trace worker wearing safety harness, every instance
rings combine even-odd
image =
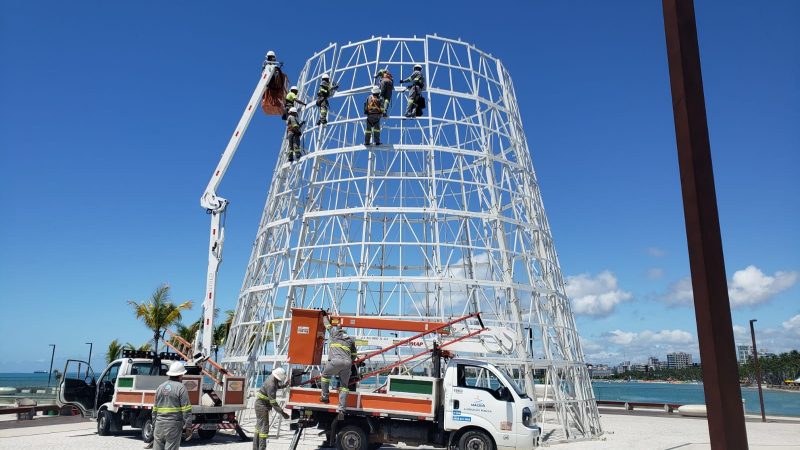
[[[155,395],[155,403],[152,409],[152,419],[154,426],[154,438],[152,444],[154,450],[177,450],[180,446],[182,433],[187,440],[191,438],[192,429],[191,424],[191,406],[187,390],[182,381],[182,377],[187,372],[182,362],[173,362],[167,374],[169,380],[161,384],[157,389]]]
[[[380,98],[380,88],[377,86],[373,86],[372,89],[371,94],[364,103],[364,113],[367,115],[365,131],[365,141],[364,145],[370,145],[372,139],[375,145],[381,145],[380,138],[380,122],[383,111],[382,102]]]
[[[289,109],[289,115],[287,120],[288,156],[288,161],[290,162],[299,161],[302,155],[302,152],[300,144],[300,140],[302,133],[302,127],[305,122],[298,121],[297,116],[297,109],[293,107]]]
[[[283,368],[279,367],[273,370],[271,374],[256,394],[257,398],[254,405],[257,421],[253,442],[253,450],[265,450],[267,445],[268,432],[269,428],[269,414],[272,409],[286,419],[291,416],[280,408],[277,401],[277,390],[285,387],[289,384],[285,382],[287,375]]]
[[[381,69],[376,73],[376,78],[380,78],[379,82],[380,94],[383,103],[382,106],[384,111],[383,116],[387,117],[392,94],[394,90],[392,73],[390,73],[388,69]]]
[[[317,95],[316,104],[320,110],[320,116],[317,122],[317,125],[322,125],[327,124],[327,119],[329,104],[329,97],[333,95],[333,92],[340,86],[331,83],[329,75],[326,73],[321,76],[321,80]]]
[[[287,120],[290,108],[296,108],[296,104],[298,103],[306,107],[306,103],[302,101],[298,98],[298,90],[297,86],[291,86],[290,89],[285,98],[284,105],[284,109],[285,111],[283,119]]]
[[[409,103],[405,115],[406,118],[412,118],[416,117],[416,112],[421,92],[424,88],[424,77],[422,73],[422,67],[419,63],[414,65],[414,70],[408,78],[400,81],[402,83],[408,82],[413,83],[407,89],[409,93],[408,98]]]
[[[357,355],[354,337],[347,334],[345,330],[337,324],[332,325],[327,316],[323,317],[324,324],[330,335],[330,342],[328,350],[328,361],[321,375],[321,394],[320,401],[324,403],[329,403],[329,386],[331,379],[336,375],[339,379],[339,404],[337,410],[339,413],[339,418],[342,419],[346,408],[346,398],[349,391],[348,387],[353,363]]]

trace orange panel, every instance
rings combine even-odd
[[[392,412],[403,413],[410,412],[424,414],[428,415],[433,413],[432,400],[428,399],[397,397],[392,397],[377,395],[361,394],[361,408],[366,409],[379,410],[391,413]]]
[[[292,309],[291,330],[288,355],[290,364],[317,365],[321,364],[325,334],[325,330],[322,319],[323,315],[322,310],[317,310],[294,308]]]
[[[201,392],[200,385],[201,387],[202,377],[198,375],[185,375],[182,382],[187,389],[188,394],[189,398],[190,404],[195,405],[200,405]]]
[[[396,319],[391,319],[376,317],[331,316],[331,323],[335,325],[338,320],[342,327],[398,331],[414,332],[419,333],[430,331],[446,322],[413,321]],[[449,327],[445,327],[438,331],[439,334],[449,334]]]
[[[118,390],[116,397],[116,401],[120,403],[125,403],[142,404],[142,392],[119,392]]]
[[[223,397],[223,405],[237,405],[245,403],[244,394],[245,377],[237,377],[225,376],[225,387]]]
[[[155,402],[155,392],[149,393],[151,392],[145,392],[144,395],[144,402],[142,403],[150,404],[154,404]]]

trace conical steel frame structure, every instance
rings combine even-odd
[[[601,433],[598,411],[522,125],[511,78],[499,60],[463,41],[430,36],[419,38],[377,37],[344,45],[331,44],[308,59],[297,81],[301,97],[311,105],[300,112],[307,125],[303,137],[305,155],[299,163],[288,163],[283,142],[244,279],[223,362],[229,370],[248,375],[252,383],[276,364],[285,364],[288,346],[288,321],[292,307],[323,308],[344,314],[426,320],[444,320],[480,311],[486,325],[512,331],[504,351],[482,353],[479,357],[505,367],[530,394],[548,401],[540,416],[545,432],[558,439],[592,438]],[[364,146],[364,105],[378,70],[388,68],[394,76],[395,90],[387,116],[382,122],[382,147]],[[415,63],[422,64],[426,82],[424,114],[416,119],[403,119],[408,100],[399,80],[409,76]],[[341,86],[331,100],[327,126],[315,126],[320,111],[312,102],[323,72]],[[399,358],[401,351],[383,358]]]

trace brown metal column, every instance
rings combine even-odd
[[[739,381],[719,222],[707,123],[693,0],[663,0],[663,9],[676,136],[695,309],[709,428],[712,449],[731,450],[748,448]]]

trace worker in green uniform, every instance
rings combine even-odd
[[[154,438],[152,444],[154,450],[177,450],[180,446],[182,434],[189,440],[192,431],[191,424],[191,406],[187,390],[182,381],[183,375],[187,372],[182,362],[173,362],[167,374],[169,380],[164,382],[157,388],[155,396],[155,403],[152,409],[152,419],[154,426]]]
[[[371,141],[373,141],[375,145],[381,145],[380,131],[381,133],[380,124],[381,118],[384,111],[382,105],[382,101],[380,97],[380,88],[377,86],[373,86],[372,89],[371,94],[364,103],[364,113],[366,116],[365,136],[364,145],[370,145]]]
[[[285,96],[284,107],[285,111],[283,117],[284,120],[287,120],[289,113],[290,108],[296,108],[296,104],[300,104],[306,107],[306,103],[302,101],[298,98],[298,90],[297,86],[291,86],[289,93]]]
[[[320,116],[317,122],[317,125],[323,125],[327,124],[327,120],[329,105],[329,97],[333,95],[334,92],[340,85],[330,82],[330,76],[326,73],[321,76],[321,80],[317,95],[316,104],[320,110]]]
[[[289,384],[286,382],[287,376],[286,371],[282,368],[278,367],[273,370],[256,395],[255,410],[257,421],[253,442],[253,450],[266,450],[269,427],[269,414],[271,410],[275,411],[285,419],[287,419],[291,416],[280,408],[277,401],[277,390],[285,387]]]

